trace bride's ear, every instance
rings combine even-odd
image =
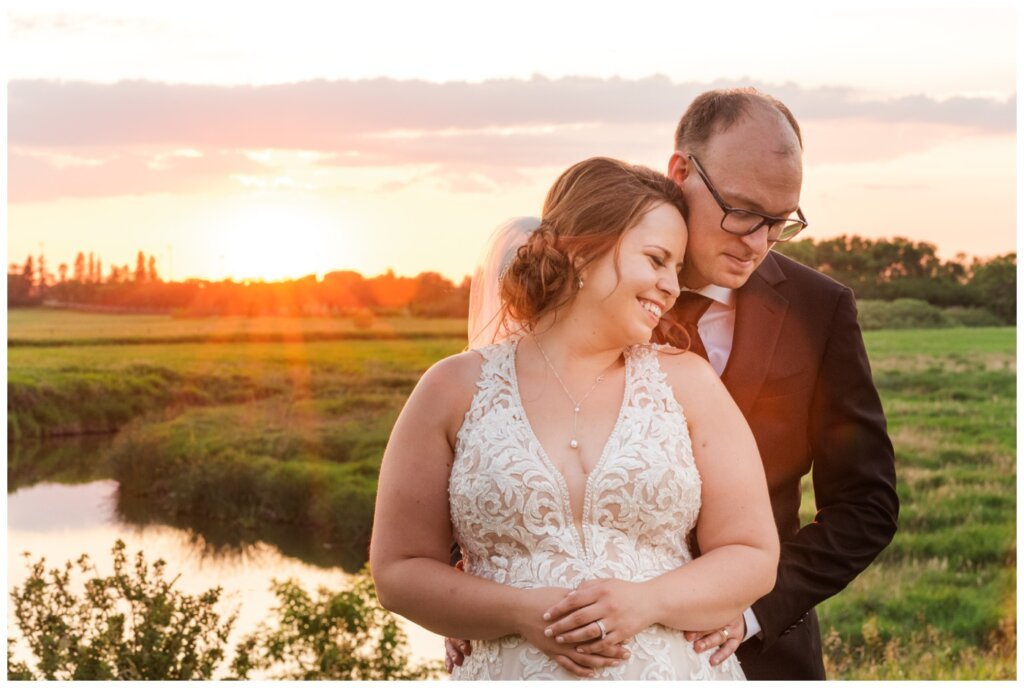
[[[582,289],[585,282],[585,277],[582,266],[583,262],[579,257],[572,258],[572,269],[574,282],[577,289]]]

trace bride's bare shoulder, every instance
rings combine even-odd
[[[480,374],[484,358],[476,350],[467,350],[447,357],[436,362],[425,372],[420,384],[427,384],[448,387],[467,387],[472,391]]]
[[[433,364],[423,375],[417,385],[413,396],[433,405],[437,412],[452,411],[460,418],[459,408],[463,414],[471,403],[484,360],[478,352],[471,350],[449,356]]]
[[[697,354],[669,347],[659,347],[658,353],[660,365],[666,374],[667,380],[674,392],[678,400],[699,398],[710,389],[716,389],[723,386],[720,379],[706,359]]]

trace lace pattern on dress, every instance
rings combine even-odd
[[[515,370],[516,339],[477,349],[483,359],[477,390],[457,436],[449,487],[452,524],[468,573],[518,588],[573,587],[589,579],[610,577],[643,582],[690,562],[685,538],[695,524],[700,508],[700,483],[684,415],[658,362],[658,346],[649,345],[627,348],[623,407],[600,458],[587,479],[580,531],[575,524],[564,478],[547,458],[528,421],[519,396]],[[632,658],[618,667],[600,671],[601,678],[743,678],[735,659],[713,669],[707,660],[711,653],[697,655],[679,632],[656,625],[638,634],[631,645]],[[453,678],[573,678],[518,635],[494,641],[474,641],[474,650]]]

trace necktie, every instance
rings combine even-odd
[[[713,302],[711,299],[696,292],[686,291],[680,294],[672,311],[673,317],[686,331],[690,338],[689,350],[708,360],[708,354],[698,330],[698,322]]]

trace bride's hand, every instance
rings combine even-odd
[[[590,678],[594,676],[593,670],[605,667],[618,665],[629,656],[629,652],[624,646],[617,644],[610,644],[599,652],[579,653],[545,634],[548,623],[542,620],[543,612],[564,598],[569,591],[563,588],[538,588],[525,591],[517,625],[517,632],[560,666],[577,676]]]
[[[605,654],[612,647],[629,641],[638,632],[653,624],[656,616],[652,605],[656,602],[643,593],[642,584],[614,579],[599,579],[585,582],[557,603],[546,610],[543,617],[548,623],[544,633],[557,643],[579,645],[576,650],[583,656],[598,653]],[[603,639],[601,625],[606,633]]]

